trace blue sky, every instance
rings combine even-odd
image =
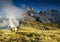
[[[18,7],[23,8],[21,7],[26,6],[33,7],[37,12],[41,10],[53,9],[60,10],[60,1],[58,0],[13,0],[13,4],[17,6]]]
[[[60,12],[60,0],[11,0],[13,5],[14,5],[20,8],[24,8],[25,6],[29,6],[31,9],[32,7],[36,10],[35,11],[39,12],[41,10],[54,9],[59,10]],[[2,0],[0,0],[0,1],[1,1]],[[7,1],[8,1],[9,0],[7,0]],[[3,1],[3,3],[4,3],[4,2]]]

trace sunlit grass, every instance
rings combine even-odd
[[[0,33],[0,42],[60,42],[60,30],[52,30],[54,31],[51,30],[47,31],[49,30],[45,31],[47,30],[40,30],[32,28],[23,28],[25,29],[22,28],[16,32],[13,32],[9,30],[1,30]]]
[[[18,31],[15,32],[10,30],[0,30],[0,42],[60,42],[60,29],[59,29],[56,27],[50,26],[50,24],[46,25],[41,23],[39,23],[35,21],[27,20],[29,21],[22,21],[19,27]],[[50,29],[49,30],[45,30],[44,28],[44,30],[40,28],[43,27]],[[55,26],[55,25],[54,24],[54,26]]]

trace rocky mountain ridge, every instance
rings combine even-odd
[[[44,23],[55,23],[59,24],[60,22],[60,12],[58,10],[52,9],[44,11],[40,11],[39,13],[35,12],[33,8],[31,9],[28,7],[26,7],[26,11],[28,15],[34,18],[35,18],[36,21]]]

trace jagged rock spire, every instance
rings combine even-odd
[[[31,9],[27,6],[25,9],[26,11],[30,11]]]

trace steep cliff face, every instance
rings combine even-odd
[[[26,8],[27,12],[26,10],[26,13],[33,18],[35,18],[36,21],[44,23],[53,23],[51,22],[55,23],[55,21],[54,17],[50,14],[47,13],[43,11],[39,13],[35,12],[34,10],[29,8],[30,9]]]
[[[51,10],[41,11],[39,13],[35,12],[33,8],[32,9],[28,8],[26,8],[27,11],[26,12],[30,17],[35,18],[36,21],[44,23],[55,23],[59,24],[60,22],[60,12],[54,9]]]
[[[58,10],[52,9],[52,10],[40,11],[39,15],[40,14],[42,14],[46,17],[52,22],[57,23],[59,24],[60,22],[59,23],[60,19],[60,12]]]

